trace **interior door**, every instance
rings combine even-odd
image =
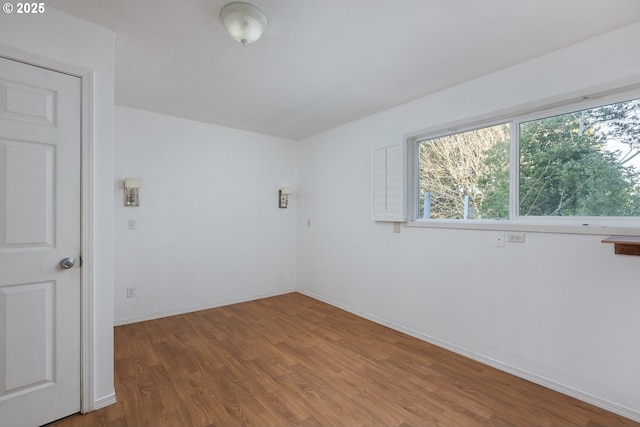
[[[4,426],[29,426],[40,425],[77,412],[80,408],[80,178],[81,83],[79,78],[6,59],[0,57],[0,424]]]

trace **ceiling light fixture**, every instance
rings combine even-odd
[[[253,5],[245,2],[234,2],[226,4],[221,10],[220,15],[222,21],[231,37],[238,41],[244,45],[257,41],[268,26],[268,21],[266,15],[259,9]]]

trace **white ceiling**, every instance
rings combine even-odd
[[[397,105],[640,20],[640,0],[250,0],[267,14],[270,25],[262,39],[245,47],[229,37],[219,19],[219,11],[228,0],[48,0],[47,5],[110,28],[116,32],[116,103],[122,105],[296,140]]]

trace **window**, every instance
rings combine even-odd
[[[420,141],[417,143],[419,172],[418,184],[418,218],[427,219],[480,219],[493,218],[506,219],[508,215],[509,199],[509,145],[510,135],[508,123]]]
[[[409,139],[410,154],[414,166],[411,170],[414,220],[523,220],[536,218],[543,221],[553,218],[559,221],[592,219],[588,222],[631,218],[640,221],[640,101],[637,94],[605,99],[595,103],[590,100],[571,107],[537,112],[496,123],[487,123],[460,130],[420,135]]]
[[[519,130],[520,163],[519,168],[519,212],[521,216],[596,216],[623,217],[640,215],[640,162],[640,100],[638,99],[521,123]]]

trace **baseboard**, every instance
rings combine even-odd
[[[157,312],[141,316],[137,316],[119,319],[114,319],[114,326],[118,326],[135,323],[151,320],[173,316],[203,310],[225,306],[240,303],[277,296],[294,292],[297,290],[293,289],[282,290],[273,293],[261,294],[244,298],[229,300],[207,304],[187,307],[182,309],[163,312]]]
[[[93,403],[92,411],[98,410],[108,406],[116,403],[116,399],[115,390],[113,393],[103,397],[95,400]]]
[[[640,412],[614,403],[540,376],[480,354],[406,327],[372,315],[306,290],[299,289],[295,291],[311,298],[318,300],[374,322],[440,347],[521,378],[601,408],[638,422],[640,422]]]

